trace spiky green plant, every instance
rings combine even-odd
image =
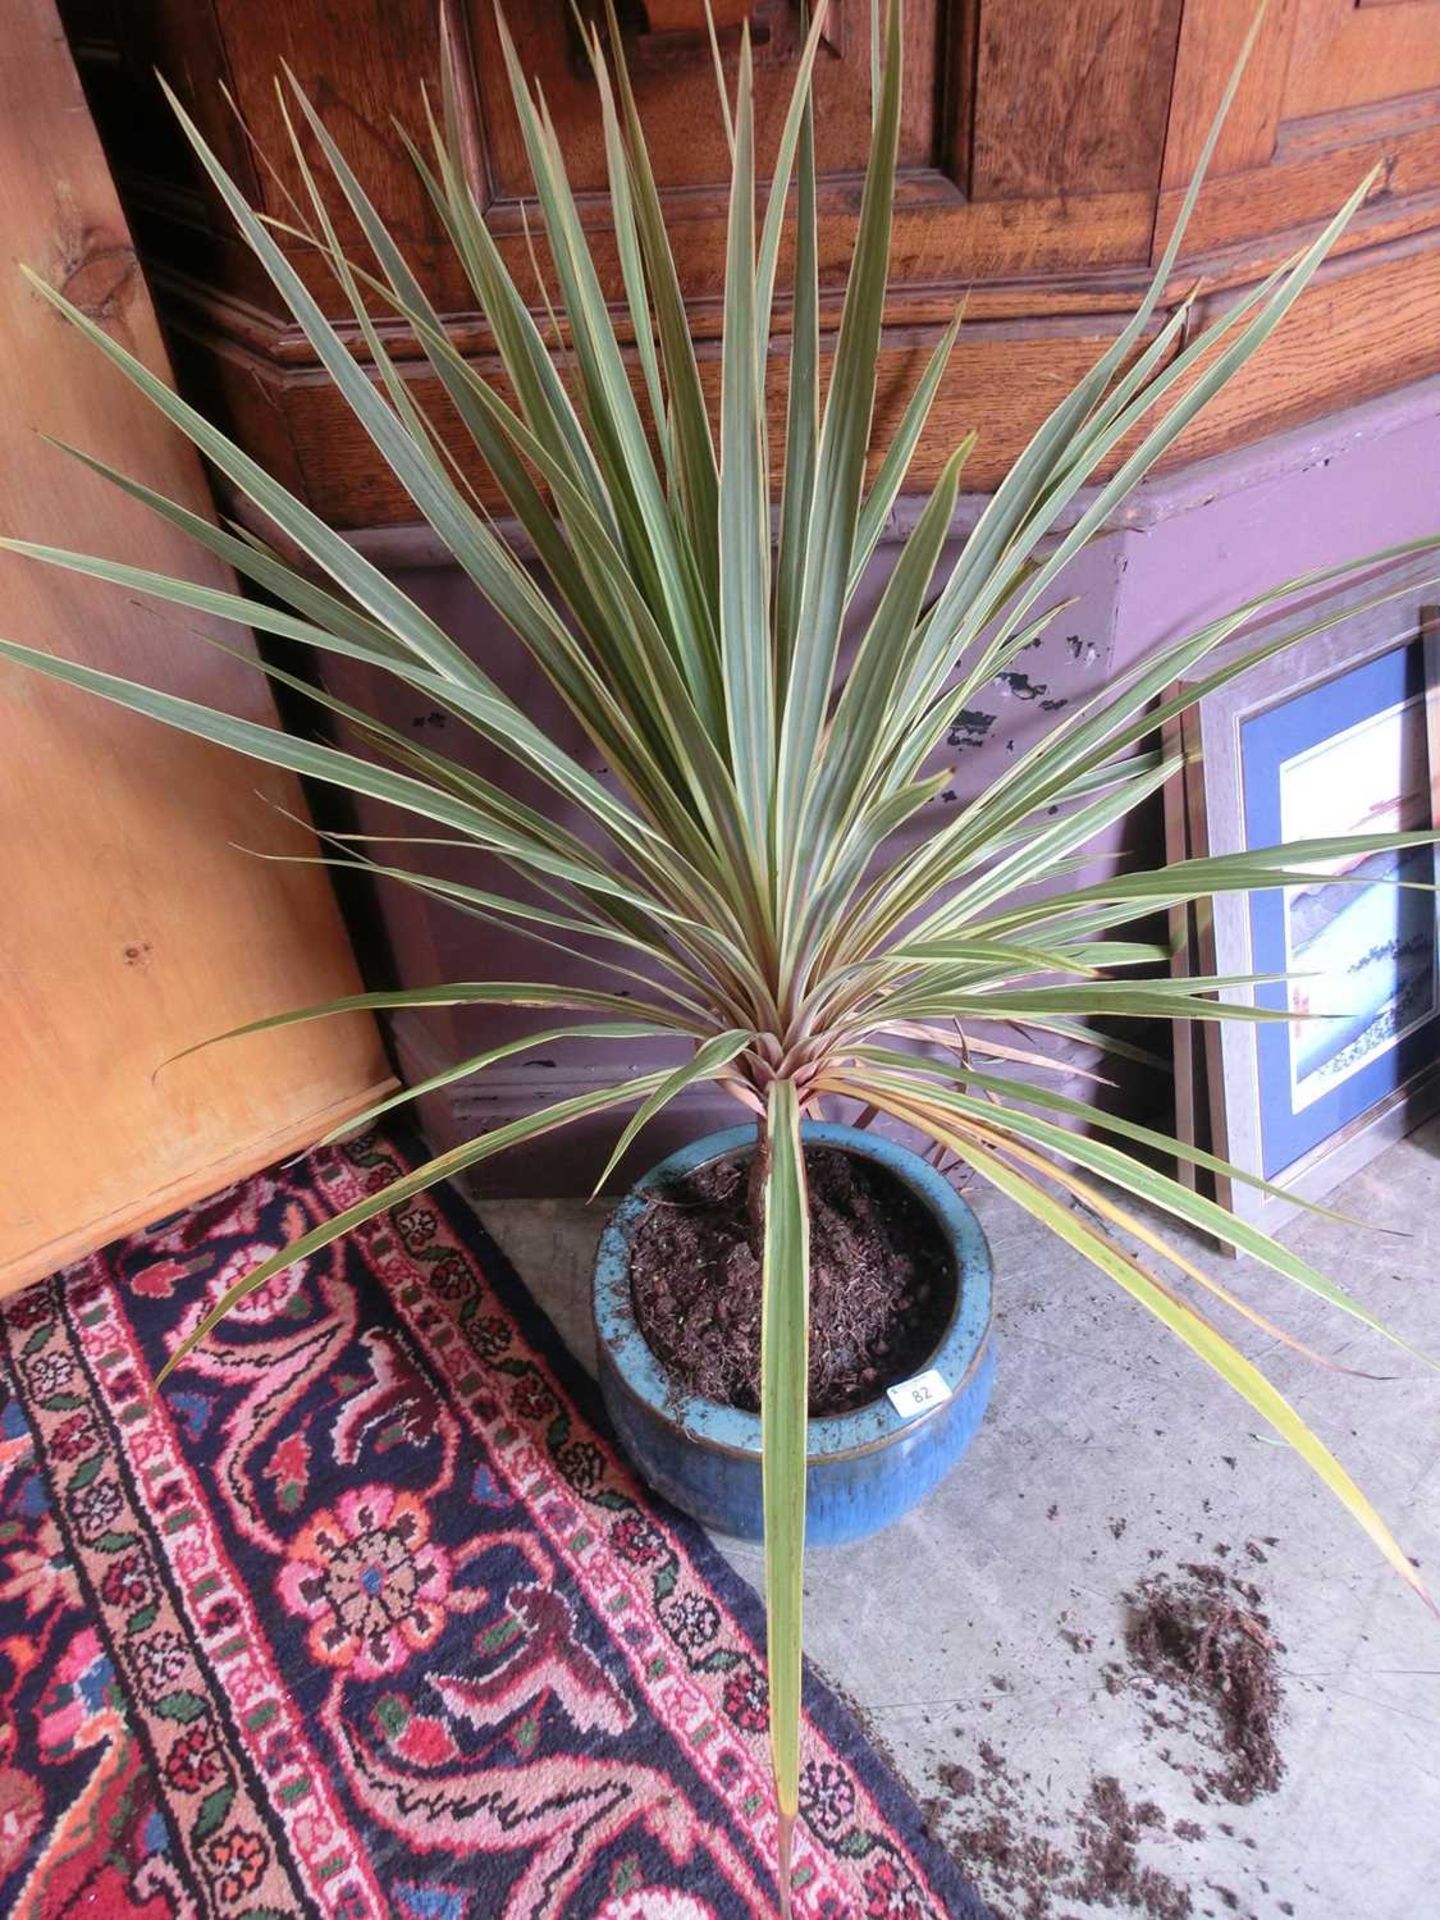
[[[1156,654],[1073,712],[942,826],[923,811],[945,782],[926,771],[952,716],[1054,619],[1060,573],[1293,304],[1372,184],[1365,180],[1315,240],[1190,340],[1188,304],[1145,337],[1175,263],[1198,177],[1139,311],[1023,451],[951,568],[937,577],[969,440],[955,450],[902,549],[845,677],[838,660],[847,610],[901,488],[957,332],[945,330],[870,486],[866,479],[902,101],[899,0],[889,12],[858,231],[828,385],[822,382],[811,76],[824,14],[814,13],[758,225],[751,54],[742,40],[734,101],[721,93],[732,157],[718,437],[708,414],[655,181],[625,68],[589,30],[609,170],[610,214],[626,298],[609,308],[548,110],[529,92],[502,20],[502,39],[554,274],[545,334],[497,250],[445,129],[412,154],[492,333],[510,398],[468,364],[309,101],[292,81],[280,91],[309,204],[282,224],[257,217],[177,102],[176,111],[216,189],[353,412],[450,555],[515,633],[611,773],[599,779],[538,726],[419,605],[83,314],[34,282],[306,556],[303,571],[248,533],[221,530],[84,454],[78,457],[218,555],[269,597],[255,601],[104,560],[12,541],[12,550],[391,672],[588,817],[583,837],[443,755],[312,689],[359,730],[374,759],[294,737],[8,642],[2,655],[240,752],[400,807],[525,878],[517,896],[367,861],[382,876],[559,948],[587,952],[627,990],[487,981],[363,995],[256,1023],[266,1028],[356,1008],[505,1004],[583,1018],[460,1062],[399,1099],[457,1080],[538,1041],[669,1035],[693,1047],[685,1064],[563,1100],[457,1147],[306,1235],[229,1288],[168,1363],[171,1367],[252,1289],[418,1190],[583,1116],[640,1102],[615,1151],[688,1086],[714,1080],[757,1116],[764,1232],[762,1406],[770,1693],[783,1886],[797,1800],[806,1426],[808,1215],[801,1118],[829,1095],[918,1131],[1054,1231],[1174,1331],[1310,1463],[1412,1587],[1417,1574],[1355,1484],[1278,1391],[1183,1295],[1105,1232],[1114,1225],[1261,1326],[1270,1324],[1159,1237],[1132,1199],[1210,1233],[1382,1333],[1372,1314],[1298,1255],[1127,1150],[1127,1144],[1266,1185],[1204,1153],[1015,1074],[1054,1063],[965,1029],[1000,1019],[1067,1036],[1090,1016],[1188,1021],[1284,1018],[1218,994],[1236,981],[1136,977],[1166,950],[1121,932],[1135,917],[1228,891],[1304,882],[1307,862],[1433,837],[1377,834],[1177,863],[1033,895],[1176,771],[1155,741],[1185,703],[1169,690],[1267,604],[1259,599]],[[418,341],[477,460],[489,468],[564,605],[559,613],[487,513],[385,344],[399,323]],[[779,537],[772,539],[764,371],[792,187],[795,265]],[[363,370],[276,238],[317,247],[347,297],[377,378]],[[365,265],[346,259],[300,136],[306,126],[368,247]],[[1191,691],[1216,687],[1282,644],[1271,639]],[[1286,583],[1269,600],[1334,581],[1339,568]]]

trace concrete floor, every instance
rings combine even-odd
[[[1190,1897],[1195,1915],[1295,1915],[1297,1920],[1411,1920],[1440,1914],[1440,1628],[1326,1491],[1171,1335],[1005,1201],[973,1194],[995,1256],[999,1371],[992,1409],[970,1453],[951,1479],[901,1525],[862,1546],[810,1555],[806,1643],[815,1662],[850,1696],[921,1801],[942,1793],[939,1769],[960,1764],[994,1785],[988,1802],[949,1805],[940,1825],[952,1835],[998,1811],[1009,1832],[1074,1851],[1092,1779],[1112,1774],[1131,1802],[1157,1802],[1166,1825],[1143,1830],[1139,1857]],[[1247,1806],[1199,1802],[1187,1733],[1155,1735],[1142,1693],[1128,1681],[1109,1692],[1101,1669],[1123,1657],[1124,1596],[1141,1577],[1225,1550],[1257,1584],[1284,1655],[1283,1784]],[[1348,1466],[1440,1592],[1440,1380],[1288,1283],[1199,1251],[1273,1318],[1344,1364],[1395,1374],[1381,1383],[1321,1370],[1278,1343],[1242,1342]],[[1431,1125],[1343,1187],[1333,1203],[1382,1233],[1312,1219],[1288,1234],[1293,1245],[1426,1351],[1440,1350],[1440,1125]],[[576,1202],[487,1201],[482,1216],[582,1361],[591,1365],[587,1272],[602,1213]],[[1095,1902],[1043,1891],[1029,1908],[1011,1877],[965,1860],[1003,1920],[1098,1914]],[[730,1543],[731,1562],[758,1586],[759,1552]],[[983,1742],[1005,1770],[986,1769]]]

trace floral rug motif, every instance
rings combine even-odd
[[[616,1452],[591,1389],[461,1201],[444,1191],[412,1200],[253,1295],[155,1396],[152,1380],[183,1333],[256,1260],[405,1170],[407,1148],[372,1137],[257,1176],[0,1304],[0,1912],[21,1918],[328,1915],[343,1920],[733,1920],[776,1911],[759,1604],[693,1526],[647,1494]],[[796,1874],[798,1920],[983,1920],[985,1911],[846,1712],[812,1679]]]

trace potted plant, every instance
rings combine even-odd
[[[805,1512],[806,1545],[836,1545],[875,1532],[917,1504],[961,1457],[984,1416],[994,1378],[990,1251],[977,1217],[949,1180],[912,1150],[876,1132],[807,1120],[802,1123],[811,1228]],[[671,1155],[645,1175],[614,1212],[600,1240],[594,1271],[594,1315],[600,1386],[616,1432],[650,1484],[705,1525],[738,1538],[764,1539],[763,1427],[760,1415],[764,1247],[748,1192],[757,1136],[753,1125],[709,1136]]]
[[[274,1016],[268,1027],[359,1007],[473,1003],[561,1012],[543,1043],[663,1034],[689,1049],[683,1064],[569,1097],[456,1148],[300,1238],[232,1285],[169,1364],[268,1278],[421,1188],[585,1115],[639,1104],[622,1141],[695,1082],[714,1080],[736,1097],[756,1135],[746,1194],[763,1304],[760,1385],[771,1730],[780,1816],[782,1884],[797,1801],[810,1234],[803,1124],[829,1101],[925,1137],[1056,1232],[1175,1332],[1313,1466],[1412,1587],[1419,1577],[1365,1497],[1277,1390],[1177,1291],[1105,1230],[1112,1225],[1258,1321],[1132,1211],[1132,1200],[1202,1228],[1374,1328],[1368,1311],[1301,1258],[1139,1157],[1204,1154],[1052,1090],[1043,1057],[970,1030],[988,1018],[1062,1031],[1094,1015],[1188,1021],[1271,1017],[1219,993],[1230,981],[1145,977],[1166,950],[1124,931],[1137,916],[1210,894],[1292,882],[1308,861],[1433,837],[1385,833],[1206,859],[1033,893],[1172,775],[1157,741],[1179,705],[1167,690],[1258,611],[1258,601],[1164,649],[1068,715],[964,809],[922,813],[945,779],[926,770],[956,711],[1054,618],[1057,577],[1216,391],[1276,328],[1374,182],[1362,183],[1315,240],[1191,340],[1188,305],[1146,337],[1199,188],[1196,176],[1147,296],[1112,346],[1045,422],[991,500],[956,563],[936,576],[969,443],[957,447],[909,536],[845,676],[838,669],[846,608],[900,490],[956,333],[946,329],[870,485],[866,465],[885,290],[901,98],[900,7],[889,9],[856,242],[828,384],[821,380],[811,76],[824,7],[806,41],[762,214],[757,217],[750,48],[742,39],[734,99],[723,102],[733,150],[718,432],[710,418],[617,31],[591,37],[636,382],[603,294],[555,131],[503,41],[553,268],[553,348],[498,254],[445,130],[414,155],[491,329],[510,398],[467,363],[309,101],[289,94],[369,248],[363,264],[342,253],[319,181],[294,139],[311,206],[294,217],[346,291],[378,379],[373,381],[178,105],[176,109],[206,171],[337,387],[458,565],[510,625],[609,770],[603,779],[543,732],[418,605],[82,313],[34,282],[301,551],[298,566],[264,543],[214,528],[89,458],[265,591],[261,602],[53,548],[9,544],[42,560],[382,668],[478,734],[589,822],[581,835],[429,747],[307,689],[362,727],[373,758],[293,737],[6,641],[3,656],[258,758],[393,804],[525,876],[513,893],[378,870],[596,961],[616,986],[479,981],[373,994]],[[553,585],[559,610],[487,516],[397,369],[376,311],[410,329]],[[792,189],[795,272],[778,538],[773,539],[762,370]],[[457,1064],[404,1099],[536,1043],[534,1035]],[[1340,567],[1278,588],[1275,600],[1340,576]]]

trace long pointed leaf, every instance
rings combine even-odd
[[[777,820],[782,833],[794,834],[803,792],[812,772],[838,653],[872,413],[888,263],[899,134],[902,70],[901,7],[890,7],[884,76],[862,198],[858,232],[820,439],[796,630],[805,643],[795,653],[786,692],[777,780]]]
[[[798,1104],[792,1082],[777,1079],[770,1088],[764,1138],[768,1162],[764,1187],[761,1398],[763,1499],[771,1739],[780,1823],[782,1887],[788,1884],[791,1836],[798,1810],[801,1710],[803,1587],[808,1410],[809,1209]]]
[[[698,1047],[692,1057],[671,1073],[642,1104],[622,1132],[593,1189],[592,1197],[600,1192],[627,1150],[642,1130],[666,1105],[689,1087],[703,1080],[715,1078],[753,1041],[753,1034],[745,1030],[733,1029],[711,1037]]]
[[[1433,1608],[1429,1595],[1410,1561],[1361,1490],[1278,1390],[1198,1313],[1164,1289],[1115,1246],[1006,1161],[973,1133],[932,1127],[921,1111],[902,1104],[899,1116],[924,1126],[986,1179],[1046,1225],[1154,1314],[1242,1397],[1307,1463],[1379,1548],[1396,1572]],[[1083,1199],[1086,1190],[1071,1183]]]
[[[720,515],[720,630],[732,765],[751,847],[758,852],[768,841],[774,752],[774,684],[769,639],[769,589],[770,531],[764,452],[764,397],[756,329],[753,84],[748,32],[743,40],[736,110],[736,153],[729,212],[722,375]]]

